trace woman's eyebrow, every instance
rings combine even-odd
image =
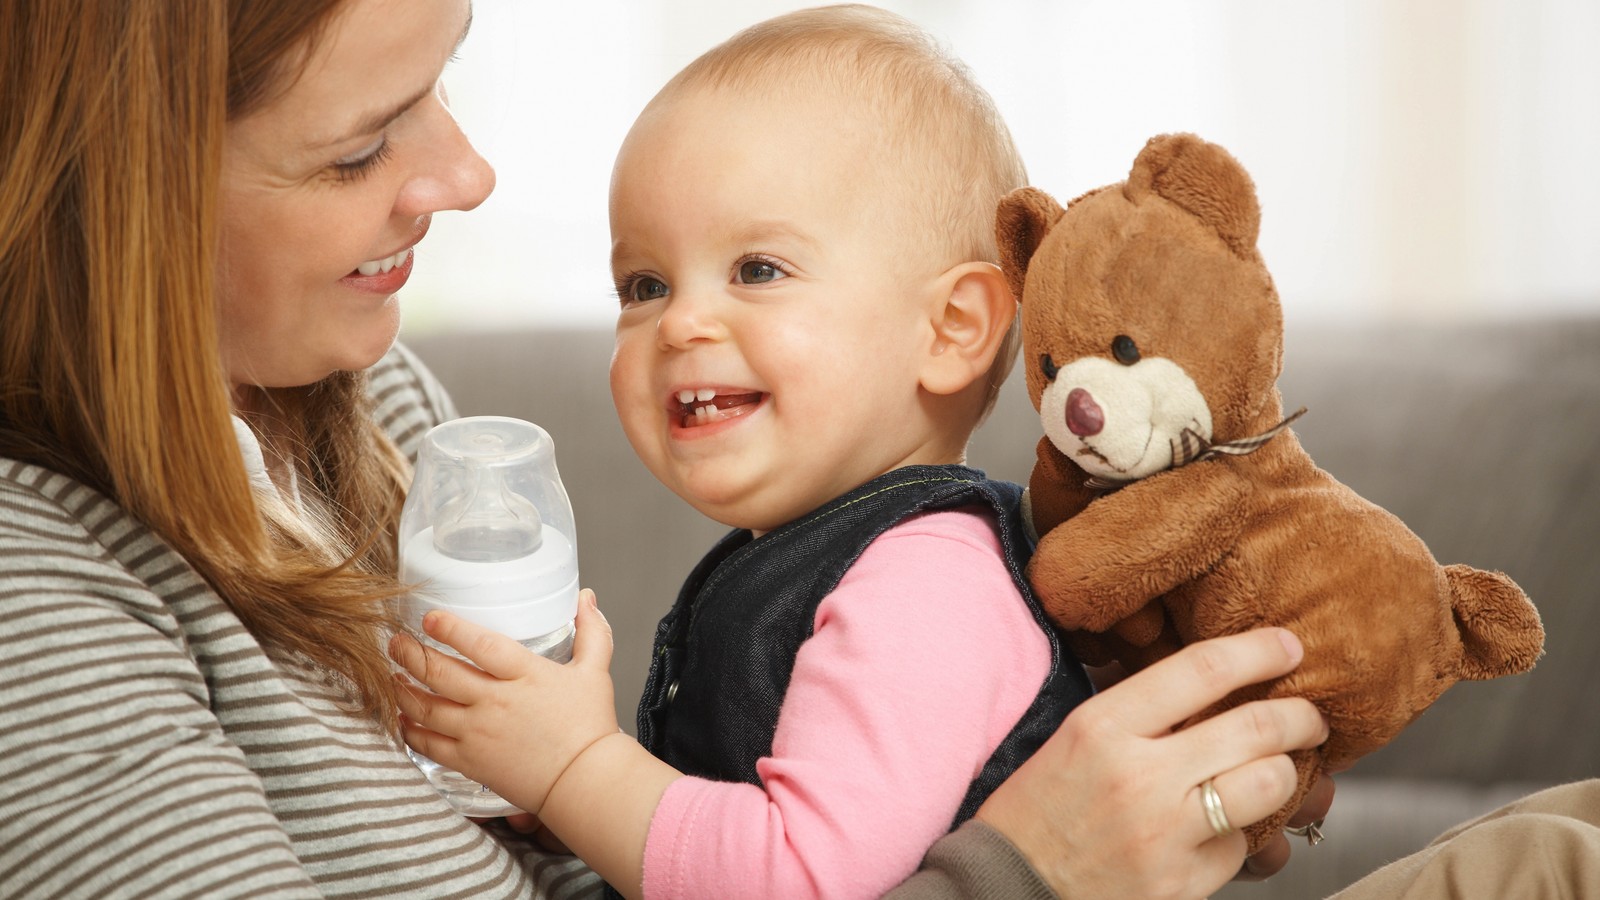
[[[342,136],[326,142],[325,146],[330,146],[347,141],[355,137],[379,131],[385,128],[434,90],[434,85],[429,85],[393,107],[363,116],[359,121]]]
[[[326,142],[323,147],[339,144],[356,137],[382,130],[433,91],[435,86],[428,85],[394,106],[365,115],[350,129],[342,136]],[[465,41],[470,31],[473,20],[472,8],[469,3],[467,17],[463,28],[452,49],[452,59]]]

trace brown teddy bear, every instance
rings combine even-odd
[[[1028,493],[1029,516],[1041,540],[1027,573],[1044,607],[1068,630],[1081,659],[1092,665],[1116,661],[1134,671],[1188,643],[1266,625],[1286,626],[1304,642],[1306,659],[1288,676],[1235,693],[1200,718],[1260,697],[1301,696],[1315,703],[1332,725],[1325,745],[1296,755],[1299,788],[1283,810],[1246,830],[1252,853],[1283,825],[1321,770],[1338,771],[1392,739],[1452,683],[1528,671],[1542,651],[1543,632],[1536,610],[1516,584],[1502,574],[1436,563],[1424,543],[1394,516],[1362,498],[1315,466],[1289,428],[1275,383],[1281,367],[1282,320],[1274,284],[1256,248],[1260,212],[1251,178],[1225,150],[1187,134],[1157,136],[1139,154],[1126,182],[1090,191],[1063,208],[1034,187],[1014,191],[998,207],[997,228],[1003,268],[1019,302],[1027,389],[1044,425]]]

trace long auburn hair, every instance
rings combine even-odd
[[[396,717],[380,635],[395,624],[389,600],[398,595],[393,538],[409,466],[371,418],[363,374],[342,372],[308,387],[265,392],[294,449],[291,455],[315,515],[308,520],[252,491],[230,420],[231,400],[218,346],[218,201],[223,142],[228,121],[262,107],[289,84],[343,0],[8,0],[0,4],[0,454],[62,472],[102,492],[158,534],[196,569],[274,656],[344,676],[363,711],[392,729]]]

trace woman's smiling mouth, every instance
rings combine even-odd
[[[759,407],[766,395],[760,392],[737,389],[723,391],[713,388],[679,389],[673,396],[675,403],[671,407],[678,417],[678,425],[683,428],[693,428],[707,425],[745,415]]]

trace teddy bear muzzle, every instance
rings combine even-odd
[[[1091,475],[1124,483],[1171,468],[1175,460],[1173,449],[1188,429],[1206,443],[1211,438],[1212,422],[1209,409],[1195,383],[1180,366],[1165,358],[1146,357],[1132,366],[1091,355],[1060,366],[1057,376],[1041,393],[1039,407],[1045,434],[1067,458],[1073,460]]]

